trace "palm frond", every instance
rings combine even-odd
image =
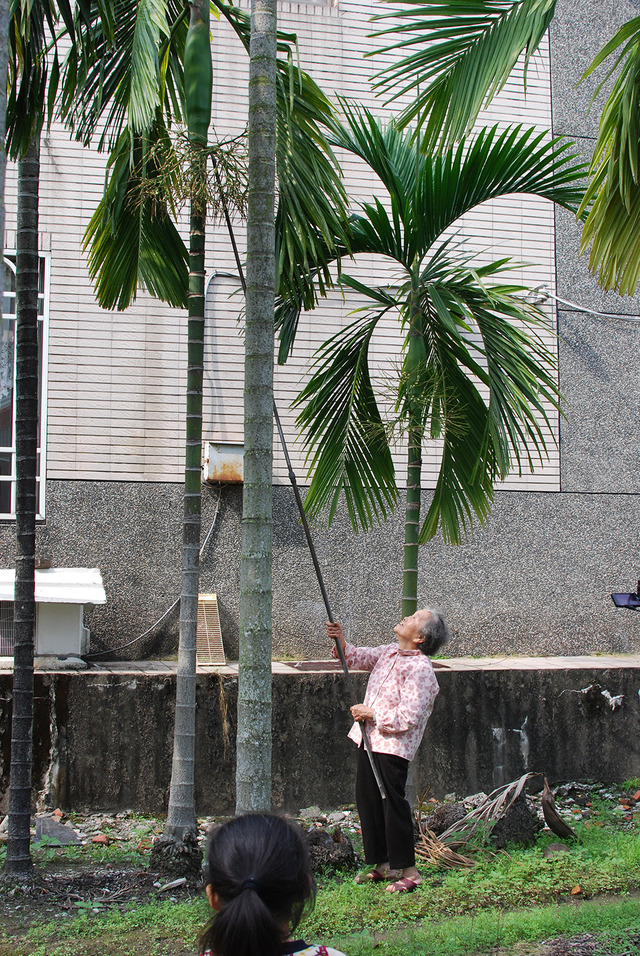
[[[311,380],[294,401],[294,406],[304,406],[297,420],[298,426],[305,430],[305,444],[311,482],[305,501],[305,509],[311,518],[328,508],[328,523],[332,521],[342,493],[344,493],[348,511],[354,529],[368,528],[376,521],[386,517],[395,504],[398,494],[395,482],[393,462],[371,382],[368,353],[371,337],[382,313],[378,312],[359,319],[326,342],[319,350]]]
[[[391,126],[385,127],[366,109],[345,104],[345,125],[335,127],[331,142],[361,157],[379,177],[390,196],[389,212],[379,199],[360,205],[361,211],[353,213],[350,219],[352,250],[356,252],[365,249],[392,257],[407,267],[417,258],[422,258],[445,231],[466,213],[482,202],[514,193],[539,195],[572,210],[576,210],[582,197],[587,166],[575,151],[571,142],[562,137],[550,138],[547,133],[515,126],[500,131],[497,126],[484,129],[441,154],[417,155],[409,131],[402,132]]]
[[[88,145],[96,138],[99,151],[115,149],[125,125],[132,119],[136,133],[148,127],[155,117],[155,109],[160,104],[166,125],[183,120],[184,110],[182,59],[188,24],[188,8],[178,0],[116,0],[110,18],[100,4],[92,4],[91,22],[79,22],[76,29],[77,54],[66,58],[64,65],[60,114],[77,139]],[[152,45],[159,40],[155,53]]]
[[[422,405],[429,418],[428,436],[443,441],[442,457],[434,496],[420,533],[421,544],[441,530],[446,541],[458,544],[477,518],[483,525],[490,511],[495,481],[504,478],[515,466],[521,473],[524,462],[530,469],[547,455],[547,443],[552,434],[548,408],[559,408],[555,355],[539,340],[538,329],[546,323],[543,314],[522,299],[523,287],[487,282],[510,266],[509,260],[499,260],[473,269],[473,258],[459,249],[449,250],[446,244],[437,250],[421,274],[421,308],[427,358]]]
[[[609,57],[616,54],[612,65],[594,93],[594,98],[600,91],[603,84],[617,71],[612,89],[603,108],[590,171],[592,177],[578,211],[578,216],[586,216],[580,246],[581,255],[592,244],[589,257],[589,269],[598,275],[598,282],[604,289],[615,289],[621,294],[634,295],[640,276],[640,17],[636,17],[623,26],[603,48],[583,76],[583,80]]]
[[[347,199],[337,161],[327,139],[328,128],[333,123],[334,115],[331,104],[313,80],[303,71],[288,69],[283,61],[279,60],[277,95],[277,132],[276,151],[278,190],[278,206],[276,218],[276,248],[279,289],[287,295],[295,294],[306,308],[311,308],[331,283],[330,262],[338,260],[349,243],[347,223]],[[315,273],[315,281],[310,281],[311,272]]]
[[[32,143],[38,140],[44,124],[51,119],[57,94],[60,75],[60,63],[57,40],[63,31],[61,21],[62,16],[65,24],[71,13],[67,1],[58,6],[47,4],[25,4],[12,0],[9,7],[8,57],[9,61],[6,114],[7,152],[14,159],[24,155]],[[73,22],[71,18],[69,37],[73,48]]]
[[[160,85],[159,81],[160,69],[158,50],[160,38],[167,29],[165,0],[139,0],[132,45],[131,58],[131,78],[130,97],[128,107],[128,124],[134,133],[141,132],[149,127],[160,104]]]
[[[446,146],[458,140],[472,128],[479,114],[505,85],[520,56],[524,53],[525,90],[527,68],[547,29],[555,11],[555,0],[406,0],[390,0],[393,11],[373,18],[379,22],[393,16],[395,24],[376,32],[377,37],[392,37],[391,41],[375,53],[384,53],[399,50],[407,53],[375,76],[375,86],[390,102],[407,93],[412,94],[412,102],[400,115],[398,122],[403,127],[415,122],[423,151]]]
[[[84,243],[85,249],[89,247],[89,273],[95,283],[97,300],[103,308],[126,309],[136,297],[138,288],[143,287],[156,297],[176,307],[186,307],[188,286],[188,253],[165,205],[152,198],[140,199],[140,184],[137,169],[142,153],[140,137],[132,138],[126,128],[121,135],[119,145],[110,158],[107,184],[101,201],[88,226]],[[153,170],[147,167],[147,175],[153,175]],[[156,130],[156,136],[162,135],[162,130]]]

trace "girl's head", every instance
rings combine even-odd
[[[268,814],[252,814],[239,817],[213,830],[208,844],[207,863],[208,867],[207,894],[210,904],[218,912],[201,938],[201,948],[210,950],[217,956],[274,956],[281,952],[281,945],[298,924],[307,904],[313,906],[315,885],[310,868],[308,849],[301,829],[283,818]]]

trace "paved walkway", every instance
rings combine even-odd
[[[502,657],[437,659],[434,663],[435,670],[468,671],[535,670],[600,669],[640,669],[640,654],[628,655],[530,657],[506,656]],[[88,670],[72,672],[89,675],[103,674],[122,675],[142,674],[147,675],[174,675],[177,671],[177,661],[150,661],[94,662]],[[331,661],[272,662],[272,674],[286,674],[321,673],[340,670],[339,662]],[[238,676],[238,663],[231,662],[224,665],[199,665],[197,669],[198,674],[215,673],[228,676]],[[0,657],[0,674],[12,672],[13,660],[9,657]],[[70,673],[71,671],[50,667],[45,670],[38,668],[37,673]]]

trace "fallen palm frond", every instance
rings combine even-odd
[[[519,779],[493,791],[481,805],[471,811],[464,817],[453,824],[440,835],[440,841],[451,848],[459,847],[468,843],[480,827],[489,832],[493,827],[506,813],[522,792],[526,782],[539,774],[529,772],[522,775]]]

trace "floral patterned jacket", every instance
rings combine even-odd
[[[375,723],[366,720],[366,729],[372,750],[376,752],[394,754],[410,761],[414,757],[422,738],[428,718],[431,714],[439,688],[430,660],[420,650],[401,650],[397,644],[385,645],[377,647],[356,647],[346,642],[345,659],[349,668],[371,671],[364,701],[365,706],[371,707],[375,715]],[[361,724],[356,721],[348,735],[359,747],[362,739]],[[337,652],[334,646],[332,653],[336,658]]]

